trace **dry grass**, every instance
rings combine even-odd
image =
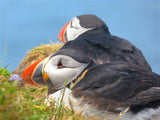
[[[17,74],[21,76],[25,69],[30,65],[39,60],[41,60],[47,57],[56,51],[64,45],[59,43],[55,43],[53,44],[43,44],[37,47],[36,47],[33,49],[29,51],[28,52],[27,56],[25,57],[19,65],[13,72],[12,74]]]

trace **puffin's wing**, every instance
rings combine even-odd
[[[120,101],[125,101],[130,98],[134,96],[140,92],[144,90],[146,90],[152,87],[153,82],[152,84],[153,75],[148,74],[147,72],[141,71],[140,72],[140,68],[132,64],[130,64],[122,62],[114,62],[106,64],[100,65],[99,65],[93,68],[88,71],[83,79],[75,85],[75,88],[80,88],[83,90],[95,90],[99,92],[104,98],[108,98]]]
[[[105,57],[106,56],[105,60],[106,59],[109,59],[107,58],[108,56],[111,60],[112,61],[123,61],[127,62],[132,63],[143,66],[143,68],[145,68],[150,71],[151,69],[149,65],[145,59],[141,51],[132,44],[129,41],[116,36],[106,35],[98,35],[96,36],[89,36],[89,38],[87,38],[87,41],[91,44],[95,46],[97,46],[97,48],[99,48],[103,49],[104,52],[103,53],[105,54],[101,54]]]
[[[139,93],[132,98],[128,99],[125,103],[131,105],[142,105],[150,103],[152,101],[160,100],[160,87],[152,87]]]
[[[133,47],[135,46],[128,41],[124,39],[114,36],[109,35],[99,34],[100,35],[88,36],[87,41],[96,46],[101,46],[102,48],[107,50],[107,51],[117,55],[125,51],[126,52],[134,52],[134,51]]]

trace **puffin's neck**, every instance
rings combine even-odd
[[[109,31],[102,28],[96,28],[91,30],[90,30],[80,35],[79,37],[82,39],[82,37],[88,37],[91,36],[89,37],[100,35],[111,35]]]

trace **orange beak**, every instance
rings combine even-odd
[[[69,22],[65,25],[64,25],[60,32],[58,36],[58,40],[59,40],[64,43],[68,42],[67,41],[65,38],[65,33],[67,26],[72,22]]]
[[[49,75],[48,77],[47,73],[44,72],[44,67],[47,63],[49,59],[49,57],[45,58],[44,60],[40,60],[34,63],[27,68],[23,73],[21,77],[22,77],[23,81],[24,81],[32,85],[38,86],[39,85],[46,85],[46,80],[49,80]]]
[[[39,84],[37,84],[32,80],[32,76],[34,72],[36,67],[42,60],[40,60],[36,62],[31,65],[23,72],[22,76],[21,76],[23,80],[29,83],[29,84],[37,86]]]

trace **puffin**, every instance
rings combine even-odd
[[[55,53],[54,53],[47,58],[40,62],[36,64],[37,69],[34,68],[34,75],[32,76],[41,77],[38,79],[32,79],[34,84],[48,85],[48,89],[49,97],[45,101],[49,103],[54,100],[58,100],[58,96],[59,97],[63,96],[64,91],[64,101],[66,106],[84,114],[97,116],[102,117],[106,119],[114,119],[119,118],[122,120],[160,120],[160,76],[152,71],[147,71],[140,66],[126,62],[122,61],[113,61],[109,63],[101,64],[97,65],[91,59],[89,62],[79,58],[79,54],[77,58],[71,55],[67,55],[59,50]],[[55,102],[58,106],[60,100]],[[120,117],[120,113],[124,113],[124,115]]]
[[[73,44],[76,45],[71,47],[74,47],[69,49],[77,49],[77,54],[82,54],[78,52],[85,51],[92,51],[92,54],[88,56],[93,59],[96,64],[102,64],[107,63],[111,61],[122,61],[138,65],[146,69],[146,71],[151,71],[151,68],[143,55],[143,53],[129,41],[119,37],[112,35],[109,31],[109,29],[105,22],[95,15],[89,14],[85,14],[87,15],[82,15],[75,17],[69,22],[65,25],[63,27],[60,31],[58,36],[58,40],[62,41],[64,43],[78,41]]]
[[[97,65],[111,62],[112,61],[121,61],[126,62],[140,66],[147,71],[151,71],[151,69],[148,63],[145,59],[141,51],[132,44],[129,41],[116,36],[111,35],[106,24],[99,18],[97,16],[88,14],[90,15],[82,15],[75,17],[63,27],[58,36],[59,40],[65,43],[63,47],[61,48],[57,54],[61,54],[62,53],[66,55],[74,57],[80,61],[81,62],[85,62],[94,61],[94,64]],[[32,78],[37,79],[34,75],[34,71],[38,71],[41,72],[41,70],[35,70],[37,69],[39,65],[43,63],[42,60],[36,62],[25,70],[22,76],[22,78],[27,79],[25,80],[33,81]],[[29,75],[30,80],[26,78],[28,78]],[[42,77],[41,75],[41,80],[43,77],[43,75]],[[42,75],[42,73],[38,73],[40,74]]]
[[[56,100],[62,95],[63,91],[65,91],[65,95],[64,100],[67,106],[72,108],[73,104],[76,111],[81,111],[85,114],[92,115],[96,114],[100,116],[110,116],[111,119],[116,119],[120,112],[126,112],[122,117],[122,120],[143,120],[147,119],[152,120],[152,119],[157,120],[159,119],[160,109],[159,105],[160,101],[160,78],[157,74],[152,72],[150,67],[144,57],[141,51],[133,45],[128,41],[118,37],[110,35],[110,33],[105,31],[101,30],[102,29],[106,30],[106,25],[93,29],[88,29],[84,32],[79,30],[80,35],[71,40],[66,42],[62,48],[45,59],[38,61],[26,69],[22,75],[23,80],[33,85],[47,85],[49,97],[46,102],[50,103],[50,98]],[[68,34],[66,32],[70,23],[73,27],[74,22],[72,20],[72,25],[70,22],[65,26],[60,34],[64,34],[63,38],[67,38]],[[74,31],[70,32],[74,34]],[[125,110],[128,109],[127,113]]]

